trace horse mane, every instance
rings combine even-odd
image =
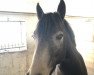
[[[64,22],[66,30],[67,31],[69,36],[70,36],[70,38],[76,48],[75,37],[74,33],[72,29],[73,28],[71,28],[69,23],[64,19]]]

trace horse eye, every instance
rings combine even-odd
[[[57,40],[61,40],[63,36],[63,34],[60,34],[57,36],[56,37]]]

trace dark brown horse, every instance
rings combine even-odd
[[[30,70],[31,73],[28,73],[28,75],[51,75],[52,73],[55,69],[57,64],[59,64],[59,66],[58,66],[61,73],[61,75],[87,75],[87,72],[85,64],[83,59],[79,52],[78,52],[76,48],[75,37],[73,32],[70,26],[69,27],[69,23],[64,19],[66,10],[66,8],[65,4],[63,0],[61,0],[57,10],[57,12],[51,13],[47,13],[45,14],[39,4],[37,4],[37,13],[39,21],[36,29],[34,35],[37,43],[35,52],[34,53],[32,64]]]

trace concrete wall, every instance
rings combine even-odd
[[[22,51],[18,52],[9,52],[11,53],[8,52],[4,53],[0,53],[0,75],[25,75],[25,74],[29,67],[32,59],[32,55],[34,50],[34,41],[31,36],[32,36],[34,29],[37,24],[37,18],[35,14],[30,14],[16,13],[6,13],[2,12],[4,13],[0,13],[0,20],[7,20],[8,17],[10,20],[14,20],[19,21],[19,20],[27,22],[26,23],[26,34],[27,46],[27,50]]]

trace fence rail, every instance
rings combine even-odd
[[[0,51],[3,51],[1,52],[6,51],[10,51],[8,50],[12,51],[9,49],[13,49],[11,50],[16,49],[20,49],[24,47],[26,47],[26,39],[25,26],[25,21],[12,21],[11,19],[11,21],[8,19],[4,21],[0,21],[0,36],[1,34],[0,39]]]

